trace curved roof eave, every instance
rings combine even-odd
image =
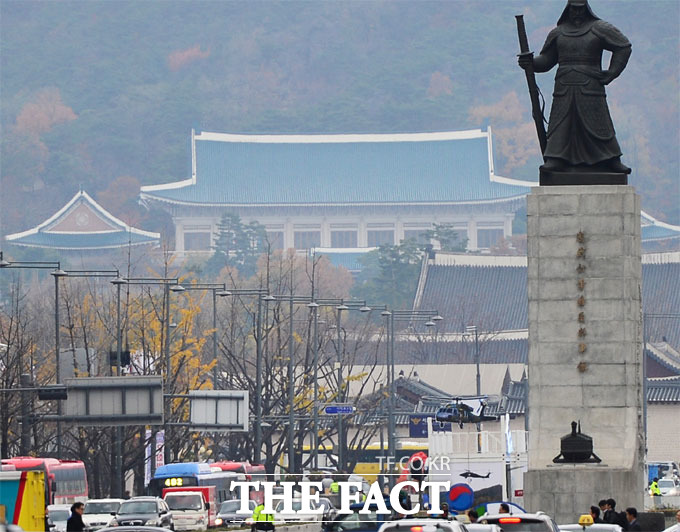
[[[522,200],[526,194],[520,194],[503,198],[483,200],[449,201],[414,202],[410,201],[398,202],[343,202],[297,203],[216,203],[194,202],[184,201],[172,199],[157,195],[140,192],[140,202],[152,201],[185,206],[216,207],[248,208],[277,207],[314,207],[318,206],[329,207],[352,207],[399,206],[435,206],[466,205],[478,205],[504,203]]]

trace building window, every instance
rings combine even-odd
[[[429,240],[425,235],[427,228],[420,229],[412,229],[404,230],[404,241],[410,239],[420,244],[428,244]]]
[[[477,247],[481,249],[487,249],[498,244],[502,240],[504,235],[503,229],[477,229]]]
[[[321,235],[320,231],[294,231],[294,245],[295,249],[309,249],[317,247],[320,247]]]
[[[184,251],[209,251],[212,249],[211,244],[211,233],[207,232],[191,232],[187,233],[184,233]]]
[[[272,251],[275,250],[279,250],[283,249],[284,243],[284,233],[277,231],[267,231],[266,234],[268,242]]]
[[[331,231],[331,248],[357,248],[357,231],[347,230],[349,231]]]
[[[394,230],[367,230],[367,247],[376,247],[384,244],[393,245],[394,243]]]

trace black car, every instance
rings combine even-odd
[[[113,514],[115,518],[111,525],[114,526],[147,526],[167,528],[174,530],[173,518],[165,501],[157,497],[136,497],[122,502],[117,512]]]

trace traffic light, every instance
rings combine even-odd
[[[63,385],[53,385],[51,386],[45,386],[38,389],[38,399],[46,401],[57,400],[67,400],[67,388]]]

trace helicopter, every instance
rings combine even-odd
[[[494,416],[483,415],[487,404],[488,396],[468,396],[466,397],[457,397],[453,398],[453,402],[448,403],[440,407],[435,414],[435,420],[439,422],[441,427],[448,422],[457,423],[462,430],[465,423],[479,423],[485,421],[492,421],[498,418]]]

